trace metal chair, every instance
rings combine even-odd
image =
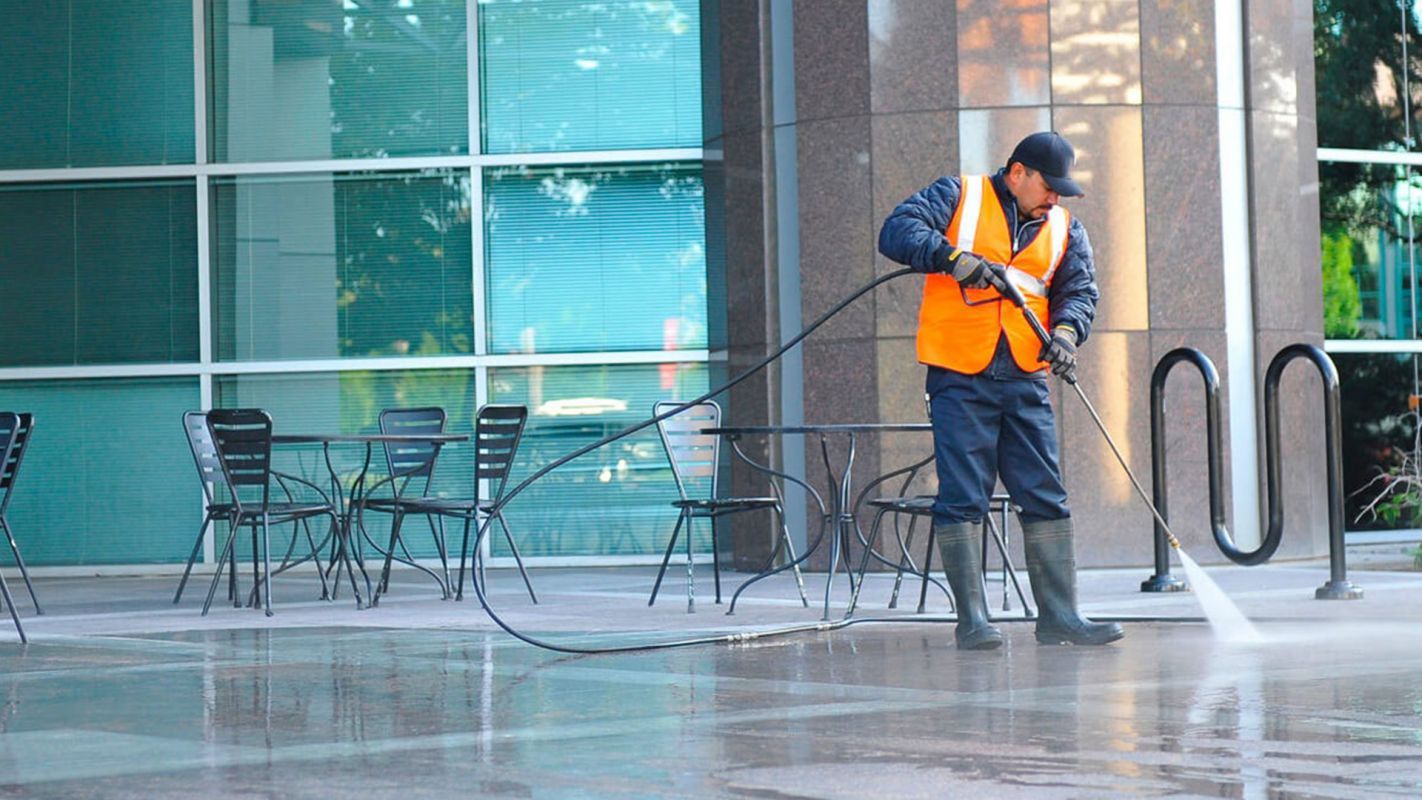
[[[183,426],[204,495],[204,518],[196,535],[192,549],[173,599],[174,605],[179,603],[198,555],[204,543],[207,527],[222,519],[231,524],[233,509],[232,503],[218,500],[218,491],[225,492],[225,480],[216,446],[207,425],[205,412],[191,410],[183,413]],[[319,558],[320,545],[315,542],[305,519],[293,521],[293,535],[287,551],[275,575],[310,559],[314,562],[322,582],[323,600],[327,595],[327,585]],[[296,503],[288,482],[294,482],[317,488],[301,478],[274,471],[272,475],[285,495],[288,503]],[[311,552],[295,562],[290,559],[297,545],[297,525],[304,529]],[[229,600],[241,607],[236,592],[236,568],[229,572]],[[329,540],[332,533],[328,533],[322,544]]]
[[[787,528],[781,499],[775,485],[771,484],[775,497],[720,497],[717,492],[720,436],[701,431],[720,426],[721,407],[712,400],[688,407],[683,411],[658,422],[658,428],[672,471],[679,497],[671,504],[678,509],[678,519],[660,566],[648,604],[654,604],[683,524],[686,529],[688,613],[694,612],[693,520],[699,518],[711,520],[712,561],[716,604],[722,603],[715,521],[720,517],[742,512],[763,509],[773,509],[779,522],[779,535],[767,561],[766,569],[746,583],[763,578],[784,547],[794,573],[803,604],[808,605],[794,547]],[[654,405],[654,416],[658,417],[681,404],[673,401],[663,401]],[[694,482],[706,485],[708,492],[706,497],[694,497],[690,485]]]
[[[459,519],[465,522],[455,600],[462,600],[465,569],[470,557],[470,529],[472,524],[478,524],[472,568],[480,570],[480,576],[473,579],[480,582],[483,574],[483,556],[477,551],[489,526],[497,519],[502,529],[532,602],[538,604],[537,598],[519,551],[503,513],[496,508],[506,489],[529,413],[524,405],[490,405],[480,408],[476,415],[473,445],[475,449],[473,496],[468,498],[413,497],[403,504],[405,515],[416,513]],[[487,481],[491,490],[487,499],[481,499],[480,481]]]
[[[2,412],[0,416],[0,466],[0,491],[5,495],[0,502],[0,525],[4,532],[38,614],[42,613],[25,565],[5,516],[13,493],[13,488],[33,427],[33,416],[28,413]],[[27,643],[27,638],[20,621],[17,609],[2,572],[0,575],[0,593],[16,627],[21,643]]]
[[[33,431],[34,423],[33,415],[27,412],[21,413],[7,412],[0,415],[0,437],[9,437],[12,441],[0,471],[0,493],[4,494],[0,502],[0,524],[35,607],[36,615],[44,615],[6,515],[13,493],[13,486],[16,480]]]
[[[867,486],[861,493],[856,506],[864,503],[877,510],[868,540],[862,542],[864,550],[858,570],[859,581],[853,592],[846,613],[848,617],[855,610],[868,564],[872,558],[896,569],[895,581],[888,608],[896,608],[905,572],[922,578],[917,613],[924,613],[928,586],[930,581],[945,593],[951,609],[955,611],[951,592],[931,576],[931,563],[937,548],[932,523],[932,508],[936,498],[932,495],[904,495],[920,470],[934,461],[933,455],[910,466],[887,474]],[[1006,537],[1008,511],[1021,510],[1012,504],[1010,496],[1004,493],[994,493],[989,500],[989,512],[983,519],[982,529],[983,575],[987,574],[987,544],[990,536],[1001,556],[1003,575],[1003,610],[1011,610],[1007,583],[1009,579],[1023,606],[1025,615],[1030,618],[1035,614],[1027,601],[1007,549]],[[902,555],[896,565],[874,551],[885,515],[894,514],[895,535]],[[916,566],[910,553],[916,524],[921,517],[928,520],[927,546],[922,570]],[[864,498],[879,485],[900,475],[906,475],[899,495],[875,498],[865,502]],[[898,528],[898,515],[908,515],[910,520],[906,537]],[[1001,531],[992,517],[998,513],[1003,521]]]
[[[236,571],[235,540],[237,531],[244,526],[252,528],[254,571],[258,560],[257,531],[260,526],[262,536],[260,551],[263,564],[253,588],[254,595],[260,588],[264,613],[271,617],[271,579],[276,573],[271,569],[270,548],[270,526],[320,516],[329,518],[333,535],[341,529],[337,511],[323,492],[313,484],[302,479],[277,473],[271,467],[272,419],[265,411],[258,409],[220,409],[207,412],[205,422],[230,503],[213,503],[208,511],[211,517],[226,515],[230,524],[230,532],[222,549],[202,613],[207,614],[227,561],[232,560],[231,570]],[[271,502],[272,477],[279,476],[305,485],[320,495],[321,501]],[[319,565],[324,597],[328,596],[325,579]],[[353,591],[359,594],[352,571],[350,578]],[[199,460],[199,470],[207,474],[203,462]],[[318,548],[312,541],[313,557]],[[217,484],[214,473],[213,490]]]
[[[388,592],[392,562],[397,559],[430,575],[440,586],[443,600],[452,596],[443,516],[425,513],[441,563],[443,578],[415,561],[400,535],[402,522],[413,502],[437,500],[430,492],[436,461],[442,446],[434,442],[386,442],[384,448],[388,470],[387,476],[372,484],[357,508],[358,525],[364,537],[363,515],[366,509],[392,514],[391,530],[387,548],[374,547],[385,556],[382,572],[372,597],[372,604],[378,604],[380,595]],[[387,434],[443,434],[447,418],[445,411],[437,406],[405,409],[384,409],[379,416],[380,432]],[[391,497],[376,497],[376,492],[383,486],[390,487]],[[394,555],[397,545],[406,555],[402,559]],[[410,482],[416,482],[416,492],[410,493]]]

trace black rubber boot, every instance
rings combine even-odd
[[[935,525],[934,530],[947,578],[954,597],[958,621],[955,631],[955,641],[959,649],[974,650],[996,649],[1002,645],[1003,637],[999,629],[989,623],[982,569],[980,527],[973,523],[958,523],[949,525]]]
[[[1036,627],[1036,640],[1042,644],[1103,645],[1122,638],[1125,632],[1117,623],[1094,623],[1079,614],[1076,602],[1076,568],[1073,545],[1074,541],[1072,520],[1065,519],[1023,524],[1024,544],[1030,580],[1038,606],[1038,619]]]

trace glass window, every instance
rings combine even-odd
[[[14,498],[6,515],[27,565],[58,565],[183,563],[191,551],[202,516],[200,486],[182,428],[181,413],[199,405],[198,379],[188,377],[168,379],[121,379],[26,382],[0,382],[0,407],[35,414],[35,430],[14,486]],[[0,563],[11,563],[8,547],[0,547]]]
[[[211,4],[212,53],[211,108],[214,160],[221,162],[440,155],[468,153],[467,9],[465,0],[404,0],[379,3],[324,0],[218,0]]]
[[[1382,3],[1365,11],[1344,0],[1317,0],[1314,4],[1314,39],[1318,142],[1320,147],[1374,150],[1408,150],[1404,99],[1418,82],[1416,55],[1422,45],[1418,32],[1417,8],[1406,16],[1408,48],[1413,58],[1411,69],[1404,71],[1401,29],[1405,19],[1396,3]],[[1411,132],[1415,140],[1419,133],[1419,107],[1413,102]]]
[[[7,3],[0,38],[4,67],[0,72],[0,130],[4,130],[4,146],[0,148],[0,169],[18,169],[192,163],[194,159],[194,70],[192,4],[189,0],[129,0],[125,2],[76,3],[70,2]]]
[[[1347,511],[1346,523],[1349,530],[1422,528],[1422,499],[1419,495],[1419,456],[1417,434],[1418,355],[1406,354],[1367,354],[1332,353],[1341,378],[1344,491]]]
[[[1406,166],[1320,163],[1322,218],[1321,223],[1325,334],[1326,338],[1413,339],[1416,294],[1411,287],[1419,266],[1409,238],[1422,228],[1422,180]]]
[[[420,172],[310,176],[221,178],[214,180],[212,193],[213,299],[214,354],[220,360],[310,359],[344,357],[447,355],[472,352],[472,291],[469,177],[465,171],[431,170]]]
[[[218,407],[253,407],[266,409],[273,417],[276,434],[324,433],[350,434],[379,432],[379,413],[386,408],[441,407],[447,414],[446,431],[471,434],[476,399],[473,370],[412,370],[400,371],[221,376],[214,378],[214,405]],[[448,496],[468,497],[472,486],[472,448],[463,444],[447,446],[439,456],[432,492]],[[303,477],[325,488],[331,484],[321,445],[280,445],[273,454],[274,468]],[[333,444],[330,449],[333,465],[348,489],[360,473],[367,450],[363,444]],[[438,555],[427,525],[419,519],[404,528],[404,539],[414,555],[424,558]],[[374,542],[388,543],[390,515],[371,513],[364,520]],[[369,477],[372,481],[388,475],[383,448],[375,444],[370,451]]]
[[[584,168],[500,168],[485,172],[485,209],[490,351],[497,353],[526,353],[698,348],[706,347],[706,291],[704,199],[700,165],[664,165]]]
[[[484,151],[493,153],[701,146],[700,11],[697,0],[615,0],[593,3],[577,0],[484,0],[479,3],[480,67]]]
[[[665,451],[654,426],[640,433],[591,452],[551,472],[512,501],[506,511],[523,555],[587,555],[662,554],[677,520],[671,502],[678,497]],[[525,404],[531,410],[513,481],[520,481],[542,465],[649,417],[657,401],[693,398],[707,389],[707,371],[703,364],[665,364],[661,365],[530,367],[492,369],[489,380],[491,402]],[[698,523],[694,547],[700,554],[709,554],[710,530],[704,523]],[[494,555],[507,555],[507,547],[497,535],[490,541]]]
[[[0,283],[9,299],[4,326],[0,324],[0,365],[27,366],[194,361],[198,358],[197,303],[196,189],[192,180],[92,184],[27,184],[0,186]]]

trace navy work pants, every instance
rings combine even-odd
[[[934,522],[944,524],[980,521],[988,512],[990,498],[999,477],[1014,503],[1022,507],[1021,519],[1026,523],[1067,518],[1070,514],[1060,472],[1057,439],[1049,393],[1045,379],[998,379],[989,374],[969,375],[929,366],[926,384],[932,423],[939,489],[933,508]]]

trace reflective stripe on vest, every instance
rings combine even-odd
[[[979,373],[989,365],[999,339],[1005,332],[1015,363],[1025,371],[1035,371],[1046,366],[1036,358],[1042,345],[1017,308],[1006,302],[995,289],[963,289],[947,274],[926,275],[917,340],[918,361],[968,374]],[[946,232],[950,244],[1006,266],[1009,280],[1022,291],[1030,309],[1048,329],[1048,295],[1053,275],[1066,250],[1071,216],[1065,209],[1054,205],[1031,242],[1014,255],[1012,237],[1005,212],[988,176],[963,176],[960,201]]]

